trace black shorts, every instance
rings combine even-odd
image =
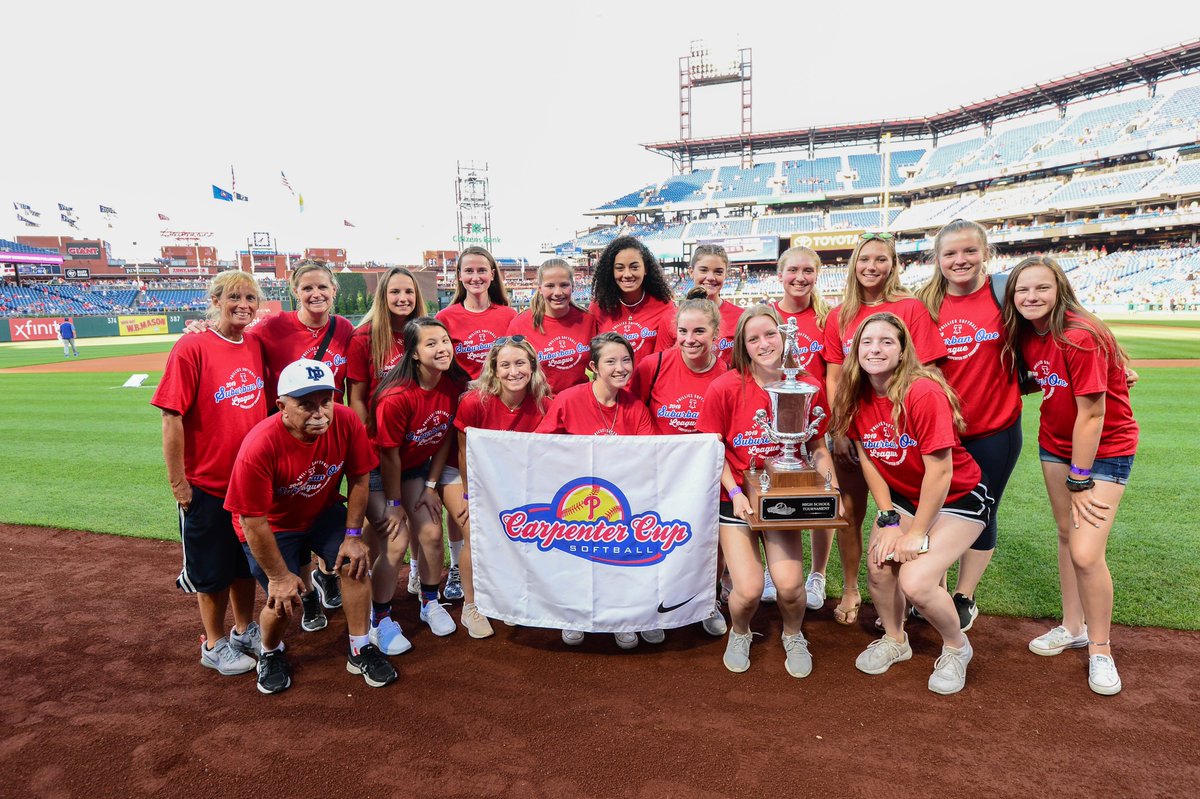
[[[1019,417],[1012,425],[1005,429],[981,438],[963,441],[964,447],[980,467],[995,502],[990,520],[971,547],[975,550],[988,551],[997,548],[997,521],[998,511],[1007,484],[1015,467],[1022,448],[1022,436],[1021,421]]]
[[[719,526],[743,527],[749,529],[749,525],[746,521],[739,517],[734,516],[734,513],[732,501],[725,501],[723,500],[719,502]]]
[[[234,580],[251,576],[248,563],[233,527],[232,514],[223,507],[224,500],[193,486],[192,500],[187,511],[179,508],[180,533],[183,553],[183,565],[175,584],[186,593],[215,593],[228,588]]]
[[[949,515],[986,526],[994,513],[995,502],[986,483],[982,482],[967,493],[954,501],[944,503],[939,513]],[[898,511],[910,517],[916,516],[917,504],[898,494],[892,494],[892,501]]]
[[[312,553],[318,554],[331,570],[337,559],[338,552],[345,538],[347,510],[345,504],[335,504],[321,513],[308,530],[278,532],[275,536],[275,541],[289,571],[300,577],[302,567],[310,562]],[[265,590],[269,579],[255,558],[248,543],[243,543],[242,547],[248,562],[250,572]]]

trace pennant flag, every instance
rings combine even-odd
[[[107,214],[116,215],[117,213],[113,208],[102,205],[99,205],[99,209],[101,214]]]
[[[25,206],[25,210],[33,217],[39,217],[41,216],[40,212],[35,211],[27,206]]]
[[[65,205],[59,202],[58,207],[61,212],[73,213],[73,208]]]
[[[230,192],[220,188],[214,184],[212,187],[213,198],[219,200],[232,202],[233,196]]]
[[[235,199],[239,201],[248,201],[248,197],[239,193],[234,192]]]
[[[73,228],[77,229],[76,220],[65,214],[60,214],[61,220],[66,223]]]
[[[295,192],[292,188],[287,178],[285,173],[281,170],[281,182],[284,188],[285,188],[295,197]]]
[[[304,199],[302,193],[299,196],[299,210],[302,214],[304,210]]]
[[[14,209],[19,210],[31,211],[32,210],[30,206],[26,204],[22,203],[14,202]]]
[[[40,226],[36,223],[18,213],[16,218],[30,227],[38,227]]]
[[[167,215],[160,213],[157,214],[159,220],[168,221],[169,221],[169,217]]]
[[[349,221],[345,219],[344,220],[344,226],[351,227],[355,227],[355,225]]]

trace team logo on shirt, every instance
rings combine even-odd
[[[322,491],[330,481],[340,480],[340,476],[344,462],[340,462],[331,465],[323,461],[315,461],[288,486],[276,488],[275,493],[281,496],[295,496],[310,497]]]
[[[824,348],[822,343],[814,340],[804,333],[797,333],[797,345],[798,361],[800,368],[807,370],[810,365],[818,353],[822,352]]]
[[[917,440],[906,434],[897,435],[895,427],[891,423],[882,421],[877,423],[866,433],[862,435],[861,440],[863,448],[870,457],[877,459],[890,466],[898,466],[905,462],[908,450],[918,445]]]
[[[589,344],[577,341],[567,336],[557,336],[548,341],[543,350],[538,353],[538,362],[546,367],[561,370],[571,369],[579,364],[585,353],[589,353]]]
[[[443,410],[436,410],[428,416],[422,423],[405,433],[405,440],[416,446],[421,446],[440,443],[444,437],[453,419],[452,415]]]
[[[966,319],[954,319],[940,325],[939,332],[947,349],[949,359],[958,361],[965,360],[970,357],[978,350],[981,343],[999,339],[1000,333],[987,330]]]
[[[243,410],[255,407],[262,398],[264,383],[263,379],[247,367],[238,367],[231,374],[228,380],[214,392],[214,401],[219,405],[228,399],[231,406]]]
[[[619,487],[608,481],[594,477],[581,477],[564,484],[555,494],[550,503],[535,503],[499,512],[501,527],[510,541],[521,544],[535,544],[539,552],[555,550],[595,563],[626,567],[650,566],[659,563],[692,538],[691,524],[677,520],[664,521],[652,510],[633,515],[626,497]]]
[[[749,459],[753,461],[758,461],[778,454],[781,446],[765,435],[759,426],[755,425],[744,431],[735,434],[731,440],[732,445],[736,448],[745,448]]]
[[[626,320],[613,325],[613,331],[621,335],[629,341],[634,351],[637,352],[648,339],[653,339],[657,337],[657,330],[647,327],[641,323],[633,320]]]
[[[338,368],[348,363],[346,357],[327,348],[325,355],[324,363],[337,375]],[[319,345],[314,345],[303,353],[301,357],[306,359],[317,360],[316,355]]]
[[[694,431],[696,422],[704,401],[704,396],[690,392],[679,397],[677,401],[667,403],[659,407],[655,412],[656,418],[669,420],[666,424],[682,433],[690,433]]]
[[[1031,369],[1039,385],[1043,390],[1044,399],[1049,399],[1054,395],[1056,388],[1061,387],[1065,388],[1069,387],[1069,382],[1056,372],[1051,371],[1051,363],[1044,359],[1034,363]]]
[[[454,350],[456,355],[466,355],[471,361],[482,364],[486,360],[487,354],[497,337],[491,330],[481,329],[471,333],[455,346]]]

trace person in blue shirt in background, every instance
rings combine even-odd
[[[78,353],[75,344],[76,332],[73,324],[68,318],[64,318],[59,327],[59,337],[63,344],[64,357],[69,357],[73,356],[78,357]]]

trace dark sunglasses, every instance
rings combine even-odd
[[[865,232],[860,235],[860,241],[880,240],[885,241],[893,240],[895,238],[894,234],[887,232],[873,233],[875,232]]]
[[[504,336],[496,339],[493,346],[498,347],[506,345],[510,343],[519,344],[526,341],[526,336],[518,334],[511,336]]]

